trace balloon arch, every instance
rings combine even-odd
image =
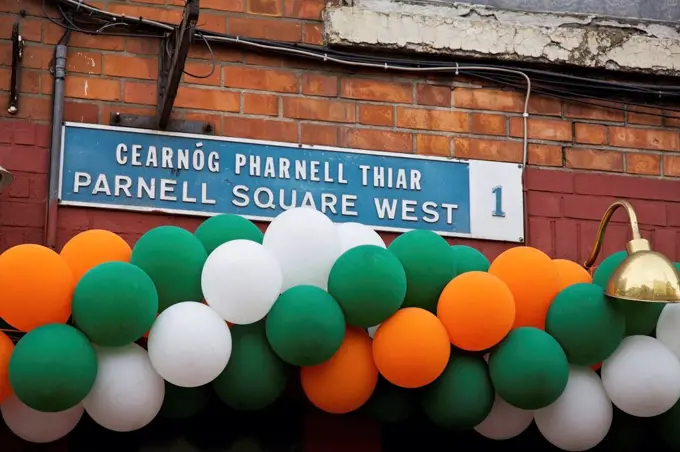
[[[469,431],[496,444],[522,435],[533,423],[546,441],[565,451],[585,451],[608,443],[619,419],[652,426],[670,447],[680,445],[680,306],[629,302],[607,298],[602,288],[626,253],[621,251],[603,260],[593,277],[575,262],[552,259],[537,249],[523,246],[509,249],[490,262],[479,252],[467,246],[452,246],[435,233],[419,230],[404,233],[387,246],[375,231],[358,223],[336,224],[315,209],[295,208],[278,215],[264,234],[251,222],[234,214],[208,218],[194,233],[175,226],[160,226],[145,233],[132,248],[113,232],[92,229],[74,236],[59,253],[33,243],[16,246],[0,254],[0,316],[10,327],[0,334],[0,410],[9,429],[27,442],[46,443],[67,436],[85,414],[107,430],[124,433],[141,429],[182,400],[184,418],[197,414],[208,393],[235,411],[261,411],[278,400],[292,381],[297,381],[311,404],[328,413],[340,415],[363,410],[384,422],[401,422],[419,413],[444,430]]]

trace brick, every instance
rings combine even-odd
[[[587,123],[577,123],[574,125],[575,141],[578,143],[586,144],[603,145],[608,143],[608,136],[607,127],[603,125]]]
[[[658,108],[652,108],[637,106],[628,106],[627,121],[630,124],[648,125],[659,126],[663,125],[663,111]]]
[[[121,88],[119,80],[114,80],[70,75],[65,82],[65,93],[66,97],[74,98],[113,101],[121,100]]]
[[[663,158],[663,172],[664,176],[680,177],[680,156],[674,156],[665,155]]]
[[[572,118],[598,120],[612,122],[624,122],[624,113],[623,104],[611,102],[605,102],[597,100],[586,100],[587,103],[573,103],[567,102],[565,105],[565,116]]]
[[[626,168],[626,172],[633,174],[650,175],[661,175],[661,159],[660,155],[636,153],[626,153],[625,156]]]
[[[24,47],[24,54],[22,60],[22,67],[36,69],[49,69],[53,55],[53,48],[49,47],[45,47],[28,44]]]
[[[507,131],[507,118],[501,115],[479,114],[471,114],[471,132],[475,134],[490,135],[505,135]]]
[[[227,28],[227,19],[224,15],[220,14],[206,14],[205,12],[201,12],[199,19],[199,26],[202,30],[211,31],[219,33],[225,33]]]
[[[394,107],[390,105],[360,104],[359,107],[359,123],[367,125],[387,126],[388,127],[394,126]]]
[[[37,71],[23,70],[21,73],[19,86],[20,92],[25,93],[36,94],[40,94],[40,82],[41,72]],[[8,84],[9,86],[9,79]]]
[[[185,66],[184,83],[217,86],[222,86],[222,79],[221,68],[217,62],[214,66],[212,63],[208,63],[191,61],[187,61]]]
[[[497,140],[490,140],[466,138],[454,137],[453,141],[454,153],[455,158],[488,160],[508,162],[522,162],[523,156],[522,142],[512,142]]]
[[[422,129],[453,132],[465,132],[469,130],[469,118],[467,113],[447,110],[435,110],[397,107],[397,127],[413,129]]]
[[[570,171],[545,170],[533,168],[526,168],[526,188],[530,190],[548,191],[562,193],[572,193],[574,190],[574,173]]]
[[[451,157],[451,140],[449,137],[429,134],[418,134],[416,137],[416,153],[422,155],[429,155],[445,157]]]
[[[128,37],[126,40],[125,49],[127,53],[138,55],[158,55],[158,54],[162,41],[158,39],[148,38],[137,38]]]
[[[75,72],[87,74],[101,74],[102,66],[102,56],[98,53],[75,50],[71,50],[68,54],[67,59],[67,70],[70,72]]]
[[[45,208],[44,203],[36,202],[35,203],[3,201],[3,205],[2,226],[36,227],[40,228],[44,226],[45,214]]]
[[[321,20],[321,15],[325,7],[325,3],[324,0],[288,0],[284,2],[285,4],[285,16],[311,20]]]
[[[338,94],[338,77],[316,74],[304,73],[302,79],[302,93],[306,95],[312,95],[330,97],[336,97]]]
[[[677,151],[679,147],[678,135],[677,131],[623,127],[610,127],[610,142],[611,146],[654,150],[664,150]]]
[[[283,12],[281,1],[277,0],[246,0],[246,12],[252,14],[275,16],[281,16]]]
[[[10,171],[14,171],[32,173],[47,173],[49,166],[49,153],[46,149],[33,146],[0,146],[0,159],[2,166]]]
[[[201,5],[201,9],[209,9],[222,11],[237,12],[243,12],[245,8],[245,0],[201,0],[200,7]]]
[[[300,42],[302,39],[302,28],[301,23],[294,21],[289,21],[270,19],[260,19],[248,17],[229,17],[227,24],[229,34],[253,38],[274,40],[292,42]]]
[[[356,122],[356,103],[350,102],[287,97],[283,99],[283,116],[289,118],[335,122],[352,123]]]
[[[545,253],[552,258],[554,258],[555,238],[553,234],[553,225],[555,220],[547,218],[534,217],[530,217],[527,226],[528,238],[531,242],[531,246],[537,248]]]
[[[35,124],[29,122],[17,121],[13,123],[14,133],[14,143],[21,145],[35,145]]]
[[[64,110],[64,120],[72,122],[93,123],[99,123],[99,105],[88,102],[65,101]]]
[[[124,4],[113,4],[108,6],[108,11],[119,14],[123,14],[129,17],[143,17],[152,20],[177,24],[182,20],[182,11],[178,9],[171,9],[155,7],[126,5]]]
[[[37,19],[23,18],[21,25],[21,33],[25,41],[42,42],[42,21]],[[13,28],[10,26],[8,32],[9,31]]]
[[[416,84],[416,102],[421,105],[446,107],[450,107],[452,102],[451,99],[451,88],[447,86],[441,86],[425,84]]]
[[[576,148],[567,148],[565,152],[566,164],[567,168],[619,172],[623,172],[623,155],[619,152],[590,149]]]
[[[575,193],[598,196],[608,196],[627,199],[658,200],[663,200],[676,202],[680,202],[680,181],[676,180],[667,180],[614,175],[607,175],[584,172],[584,173],[574,173],[574,189]]]
[[[279,110],[279,98],[273,95],[249,93],[243,93],[243,113],[247,114],[271,116],[278,116]]]
[[[126,81],[123,88],[124,94],[124,101],[128,103],[150,105],[157,105],[158,101],[157,96],[157,85],[154,83],[143,83]]]
[[[547,119],[529,118],[528,123],[528,138],[553,141],[572,141],[572,128],[570,123],[566,121]],[[522,137],[523,133],[523,118],[515,117],[510,118],[510,135],[514,137]]]
[[[615,199],[609,197],[595,196],[588,198],[586,203],[583,196],[569,195],[565,195],[563,199],[563,213],[566,218],[593,220],[600,220],[605,211]],[[666,225],[666,208],[664,202],[630,200],[640,219],[644,219],[643,224],[652,225]],[[613,216],[611,221],[618,223],[628,223],[628,219],[625,213],[620,208]]]
[[[559,167],[563,166],[563,153],[562,146],[541,144],[529,143],[528,146],[528,156],[527,160],[529,165],[546,166],[552,166]]]
[[[323,25],[315,23],[304,23],[303,26],[303,42],[306,44],[315,45],[319,45],[319,46],[324,44],[323,33]]]
[[[352,148],[393,152],[411,153],[413,150],[413,136],[408,133],[369,129],[345,129],[341,131],[341,145]]]
[[[222,46],[210,45],[216,61],[221,63],[236,62],[243,62],[243,50],[241,49]],[[212,61],[213,57],[205,45],[193,45],[189,51],[189,59],[202,59]]]
[[[11,83],[11,71],[10,69],[0,68],[0,90],[9,91]]]
[[[519,113],[524,112],[525,94],[520,92],[506,91],[491,89],[465,88],[456,88],[453,92],[453,105],[460,108],[512,112]],[[531,95],[529,105],[529,113],[533,114],[548,115],[561,115],[561,103],[557,100],[545,97]]]
[[[228,136],[275,141],[290,142],[298,142],[298,124],[294,122],[259,119],[234,116],[225,116],[223,119],[223,133]]]
[[[103,56],[103,74],[108,76],[132,78],[143,79],[156,80],[158,76],[158,58],[133,57],[111,54]]]
[[[354,79],[346,78],[341,81],[341,96],[346,98],[363,100],[388,102],[397,103],[413,103],[413,90],[411,84],[367,79]]]
[[[561,218],[562,216],[562,201],[563,195],[559,193],[532,191],[527,192],[527,204],[526,208],[530,215],[535,216]]]
[[[555,235],[558,239],[555,244],[555,253],[557,258],[567,259],[572,261],[581,262],[577,246],[573,245],[578,242],[579,223],[580,222],[568,219],[562,219],[554,221],[554,231]]]
[[[175,106],[181,108],[187,108],[212,111],[237,112],[240,110],[240,97],[239,93],[225,90],[205,89],[195,88],[184,86],[180,86],[175,102]]]
[[[264,66],[281,67],[283,64],[283,58],[278,55],[269,55],[254,53],[247,53],[247,51],[244,55],[244,63],[250,65]]]
[[[314,145],[336,146],[339,145],[339,128],[335,126],[301,123],[301,143],[305,144]]]
[[[6,108],[0,109],[0,117],[10,117],[13,119],[29,119],[37,121],[48,121],[51,119],[52,103],[49,97],[42,96],[38,97],[26,95],[20,97],[18,114],[13,115],[9,115]],[[9,97],[7,93],[0,93],[0,105],[7,105]]]
[[[298,77],[295,73],[270,69],[262,69],[247,67],[224,66],[224,85],[230,87],[235,88],[259,90],[292,93],[297,93],[299,88]]]

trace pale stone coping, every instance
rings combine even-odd
[[[324,13],[325,39],[329,45],[334,45],[396,50],[500,60],[574,65],[582,67],[673,75],[680,75],[680,26],[669,22],[618,19],[594,15],[508,11],[486,6],[457,3],[448,4],[414,3],[392,0],[355,0],[351,6],[328,6]]]

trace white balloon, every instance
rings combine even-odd
[[[342,252],[340,237],[337,226],[322,213],[312,208],[306,207],[301,207],[287,210],[276,217],[269,226],[264,235],[263,246],[272,252],[279,262],[283,275],[283,282],[282,291],[298,285],[313,285],[326,290],[331,268]]]
[[[150,361],[157,372],[171,384],[182,387],[198,387],[211,382],[224,370],[230,358],[232,347],[231,333],[225,321],[208,306],[197,302],[182,302],[171,306],[162,312],[155,321],[149,333],[147,344]]]
[[[533,412],[529,410],[523,410],[509,404],[496,394],[492,408],[485,420],[473,429],[486,438],[497,440],[505,440],[513,438],[524,432],[530,425],[533,420]]]
[[[651,417],[659,415],[669,410],[680,398],[680,361],[669,348],[657,339],[646,336],[630,336],[625,338],[614,353],[604,361],[601,371],[604,387],[610,399],[622,411],[633,416],[642,417]]]
[[[380,326],[380,324],[377,325],[372,327],[368,327],[367,331],[369,335],[373,340],[374,337],[376,332]]]
[[[48,443],[61,439],[70,433],[76,426],[82,417],[84,409],[82,404],[78,404],[73,407],[61,412],[40,412],[29,407],[20,401],[13,393],[5,401],[0,408],[4,420],[8,428],[16,435],[26,441],[34,443]]]
[[[562,450],[574,452],[586,451],[598,445],[605,437],[609,431],[613,418],[613,406],[605,391],[602,381],[592,369],[571,366],[567,385],[561,396],[552,404],[547,407],[535,411],[534,415],[537,426],[542,435],[551,443]]]
[[[382,248],[386,248],[386,245],[380,235],[373,229],[360,223],[352,222],[338,224],[337,226],[341,241],[342,253],[343,253],[352,248],[364,245],[371,245],[378,246]]]
[[[671,349],[671,350],[680,360],[680,305],[674,304],[666,304],[661,313],[656,325],[656,338],[661,342]]]
[[[96,347],[98,363],[98,371],[94,386],[83,402],[86,411],[95,422],[112,431],[125,432],[137,430],[149,424],[159,412],[163,403],[165,392],[165,385],[162,378],[151,365],[148,354],[142,347],[134,343],[123,347]]]
[[[201,281],[203,294],[209,306],[225,320],[235,324],[252,324],[265,317],[280,294],[283,281],[282,271],[276,257],[261,244],[248,240],[233,240],[218,247],[210,254],[203,267]]]

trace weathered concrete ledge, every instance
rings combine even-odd
[[[521,12],[502,10],[490,7],[458,3],[447,5],[412,4],[393,0],[355,0],[352,6],[329,6],[324,13],[326,42],[331,45],[386,49],[467,57],[490,58],[513,61],[563,64],[592,68],[674,75],[680,75],[680,26],[664,22],[616,19],[592,15]]]

